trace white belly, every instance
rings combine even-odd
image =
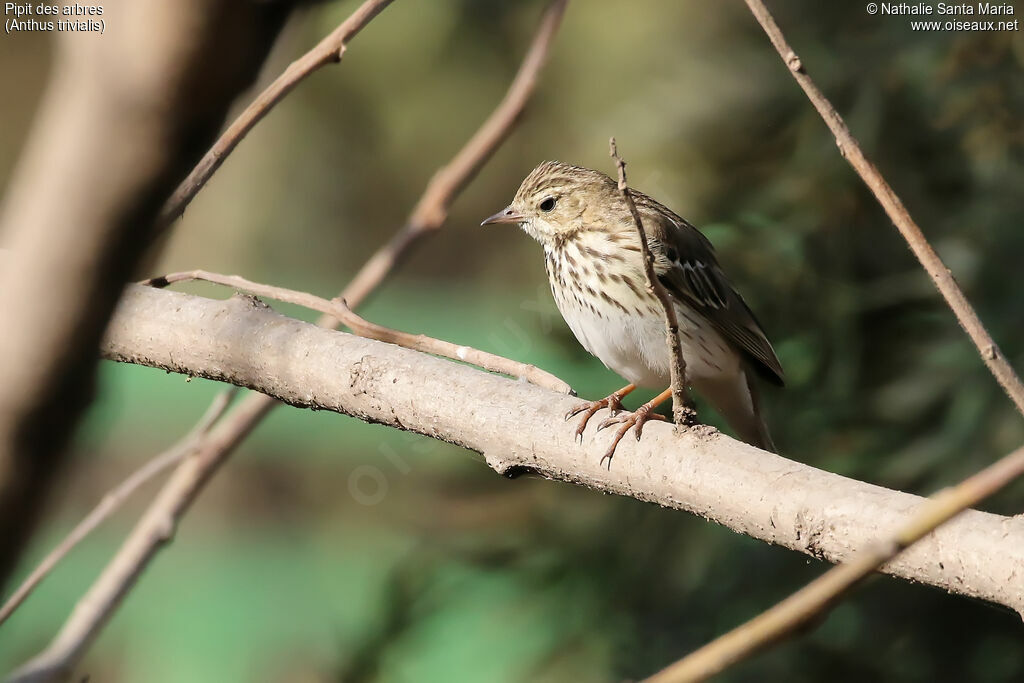
[[[659,305],[655,302],[656,314],[648,309],[645,315],[625,314],[619,309],[602,301],[596,302],[593,309],[570,298],[556,297],[556,302],[566,322],[584,348],[629,382],[639,386],[662,389],[670,384],[669,356],[664,319]],[[736,375],[740,370],[740,360],[738,354],[730,348],[717,332],[707,326],[696,326],[700,319],[694,311],[677,305],[680,338],[688,380],[698,382],[702,379]]]

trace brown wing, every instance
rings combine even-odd
[[[654,200],[640,193],[634,193],[643,217],[651,250],[655,257],[655,269],[660,281],[670,292],[706,318],[724,338],[747,355],[754,363],[754,367],[771,382],[780,386],[784,385],[784,371],[759,322],[742,298],[729,282],[717,262],[711,242],[691,224]]]

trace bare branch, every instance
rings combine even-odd
[[[201,270],[194,270],[162,276],[145,281],[143,285],[162,287],[178,282],[201,280],[237,289],[254,295],[267,297],[305,307],[336,319],[353,331],[356,335],[471,364],[484,369],[522,379],[541,387],[567,395],[574,393],[570,386],[555,376],[532,365],[519,362],[466,346],[456,344],[424,335],[402,332],[367,321],[352,311],[342,299],[328,300],[311,294],[250,281],[235,275],[224,275]]]
[[[165,227],[181,216],[188,205],[251,129],[264,117],[293,89],[315,71],[328,64],[340,62],[350,41],[378,14],[394,0],[366,0],[357,10],[313,48],[295,61],[256,98],[234,121],[207,152],[166,203],[160,216],[160,226]]]
[[[219,393],[195,427],[182,439],[135,471],[125,480],[106,494],[98,505],[84,518],[71,531],[38,565],[0,608],[0,626],[5,622],[30,594],[83,539],[113,514],[136,490],[165,470],[193,452],[209,430],[224,413],[237,391],[233,388]]]
[[[886,541],[862,552],[846,563],[834,568],[775,606],[649,678],[650,683],[675,683],[703,680],[791,635],[828,610],[862,580],[937,528],[997,491],[1024,473],[1024,447],[1013,452],[954,487],[940,492]],[[951,274],[879,171],[867,159],[842,118],[804,70],[803,63],[788,44],[771,14],[761,0],[746,0],[747,4],[797,81],[834,134],[841,153],[871,190],[923,266],[977,348],[983,360],[1019,410],[1024,414],[1024,385],[1001,353]]]
[[[207,481],[277,402],[266,394],[250,394],[216,426],[200,446],[198,453],[182,463],[98,579],[79,603],[50,647],[22,669],[21,681],[37,680],[40,673],[71,670],[156,553]],[[523,63],[504,100],[451,163],[434,176],[418,206],[405,227],[363,267],[341,296],[354,309],[388,276],[400,257],[424,235],[440,227],[450,205],[512,130],[530,97],[541,69],[545,62],[567,0],[551,0]],[[329,316],[319,320],[321,326],[332,326],[336,324]]]
[[[843,561],[898,532],[929,504],[924,499],[836,475],[756,449],[704,427],[675,434],[670,426],[651,422],[641,441],[623,440],[610,473],[598,461],[606,444],[599,439],[579,447],[559,416],[576,403],[572,398],[399,347],[319,328],[280,315],[246,297],[217,301],[168,291],[134,286],[128,290],[102,349],[105,357],[247,386],[294,405],[330,410],[451,442],[483,453],[491,467],[506,475],[527,471],[696,513],[742,533],[832,562]],[[1024,519],[968,511],[884,565],[883,572],[1024,611],[1024,529]],[[216,430],[229,427],[225,418]]]
[[[0,585],[7,579],[63,466],[66,444],[94,389],[97,345],[123,287],[156,233],[153,228],[166,197],[222,124],[233,97],[252,81],[294,2],[254,3],[247,0],[154,0],[117,3],[119,29],[99,39],[62,32],[55,71],[2,207],[0,232],[12,255],[0,272],[0,309],[4,316],[4,332],[0,336],[0,535]]]
[[[1024,473],[1024,446],[1011,453],[952,488],[941,491],[931,499],[887,541],[868,548],[849,561],[835,567],[776,605],[647,679],[646,683],[687,683],[704,680],[799,631],[825,613],[864,579],[912,545],[942,525],[1001,489]]]
[[[109,618],[133,586],[151,557],[173,538],[177,521],[182,511],[187,508],[211,471],[207,462],[212,455],[233,448],[225,440],[241,440],[247,433],[238,433],[222,419],[199,444],[198,449],[186,457],[174,471],[154,502],[139,521],[113,560],[81,599],[50,646],[11,675],[7,683],[38,683],[65,679],[98,635]],[[253,408],[240,405],[239,410],[248,410]]]
[[[654,268],[654,258],[649,246],[641,218],[627,184],[626,171],[626,163],[618,153],[615,137],[609,140],[610,148],[610,155],[615,162],[618,173],[618,188],[629,210],[639,234],[645,272],[648,284],[648,290],[657,297],[663,308],[666,324],[666,342],[670,358],[670,371],[673,402],[673,419],[676,426],[692,424],[696,415],[691,407],[686,387],[686,365],[682,352],[678,331],[678,322],[673,302],[665,288],[657,278]]]
[[[387,276],[410,247],[422,237],[440,228],[447,218],[450,206],[509,135],[522,115],[535,89],[541,71],[546,62],[569,0],[552,0],[546,10],[531,44],[515,77],[502,101],[472,137],[450,162],[435,173],[404,226],[366,262],[341,295],[353,308],[357,307]]]
[[[745,0],[747,4],[798,83],[833,133],[840,151],[875,196],[939,291],[974,344],[983,361],[1020,412],[1024,415],[1024,384],[1007,360],[985,327],[949,270],[930,244],[899,198],[875,166],[868,160],[843,119],[806,72],[802,62],[790,46],[767,8],[761,0]]]

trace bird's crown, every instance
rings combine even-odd
[[[614,190],[615,184],[613,180],[603,173],[586,168],[557,161],[545,161],[533,169],[523,181],[516,195],[516,200],[525,204],[531,199],[537,199],[541,194],[553,196],[556,200],[562,195],[572,192],[591,190],[599,191]]]

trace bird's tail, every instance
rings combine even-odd
[[[698,391],[712,403],[716,409],[725,419],[740,439],[763,450],[777,452],[766,424],[761,414],[758,393],[749,372],[741,371],[738,375],[726,378],[707,380],[695,384]]]

